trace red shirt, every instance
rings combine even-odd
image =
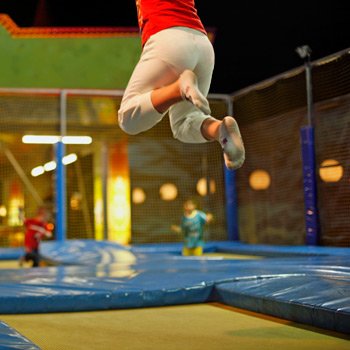
[[[207,34],[203,25],[198,15],[195,7],[194,0],[136,0],[136,4],[138,15],[138,21],[142,37],[142,45],[144,45],[150,36],[164,29],[176,26],[181,26],[195,29]]]
[[[35,249],[38,249],[40,241],[41,240],[43,236],[51,236],[51,232],[46,229],[46,223],[33,218],[29,219],[25,219],[24,224],[26,228],[25,239],[24,244],[27,251],[31,251]]]

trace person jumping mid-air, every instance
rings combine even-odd
[[[245,149],[237,122],[232,116],[227,116],[220,120],[212,117],[209,104],[207,98],[213,74],[215,57],[214,50],[206,31],[197,13],[194,0],[175,0],[171,1],[157,0],[136,0],[136,4],[142,44],[142,54],[134,70],[126,88],[118,113],[118,121],[121,128],[124,132],[133,135],[146,131],[161,121],[168,111],[172,131],[175,138],[186,143],[202,143],[215,140],[219,142],[223,150],[224,160],[228,169],[238,169],[243,165],[245,158]]]

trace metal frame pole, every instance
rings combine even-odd
[[[225,194],[226,215],[227,229],[227,237],[229,241],[239,241],[238,209],[237,193],[236,184],[236,171],[227,169],[224,164],[224,172]],[[223,99],[227,102],[227,114],[233,116],[233,106],[232,97],[229,95],[214,94],[210,94],[208,97]]]
[[[66,177],[66,172],[65,167],[63,163],[63,158],[65,155],[65,146],[63,142],[63,138],[66,134],[66,130],[67,96],[67,91],[63,90],[60,93],[60,141],[55,144],[56,166],[56,177],[55,181],[56,187],[56,238],[57,241],[66,241]]]
[[[308,245],[319,245],[320,232],[317,200],[317,190],[316,167],[314,131],[314,112],[312,86],[312,76],[311,53],[311,49],[306,45],[303,46],[296,49],[296,50],[300,57],[305,59],[306,92],[307,94],[307,115],[308,125],[301,128],[302,165],[303,167],[303,184],[304,188],[305,222],[306,235],[305,242]]]

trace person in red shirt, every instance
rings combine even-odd
[[[47,237],[52,237],[52,232],[48,228],[48,224],[46,219],[47,215],[45,208],[39,208],[39,209],[35,217],[29,218],[24,219],[25,233],[24,245],[25,253],[20,259],[20,266],[22,266],[24,261],[28,262],[32,260],[32,267],[38,267],[40,264],[40,253],[39,249],[42,238]]]
[[[124,93],[118,113],[118,119],[119,125],[124,132],[134,135],[148,130],[161,121],[165,114],[169,113],[171,129],[175,138],[185,143],[202,143],[215,140],[219,142],[223,150],[224,160],[228,169],[238,169],[243,165],[245,157],[245,151],[238,124],[232,116],[227,116],[221,120],[212,117],[209,104],[207,98],[214,68],[215,53],[206,31],[199,17],[193,0],[136,0],[139,27],[141,34],[142,52],[139,61],[135,67]]]

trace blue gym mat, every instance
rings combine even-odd
[[[25,337],[5,323],[0,321],[0,349],[3,350],[15,349],[36,350],[40,350],[40,348],[30,341]]]
[[[0,313],[5,314],[38,313],[72,311],[103,310],[199,303],[214,301],[270,315],[305,324],[350,334],[350,248],[329,248],[325,247],[248,245],[234,242],[211,242],[206,244],[204,251],[254,255],[266,258],[249,260],[243,259],[224,259],[216,256],[202,257],[181,257],[182,243],[168,244],[148,244],[126,247],[111,242],[87,240],[70,240],[63,242],[43,242],[42,247],[42,255],[59,266],[31,269],[2,269],[0,277]]]

